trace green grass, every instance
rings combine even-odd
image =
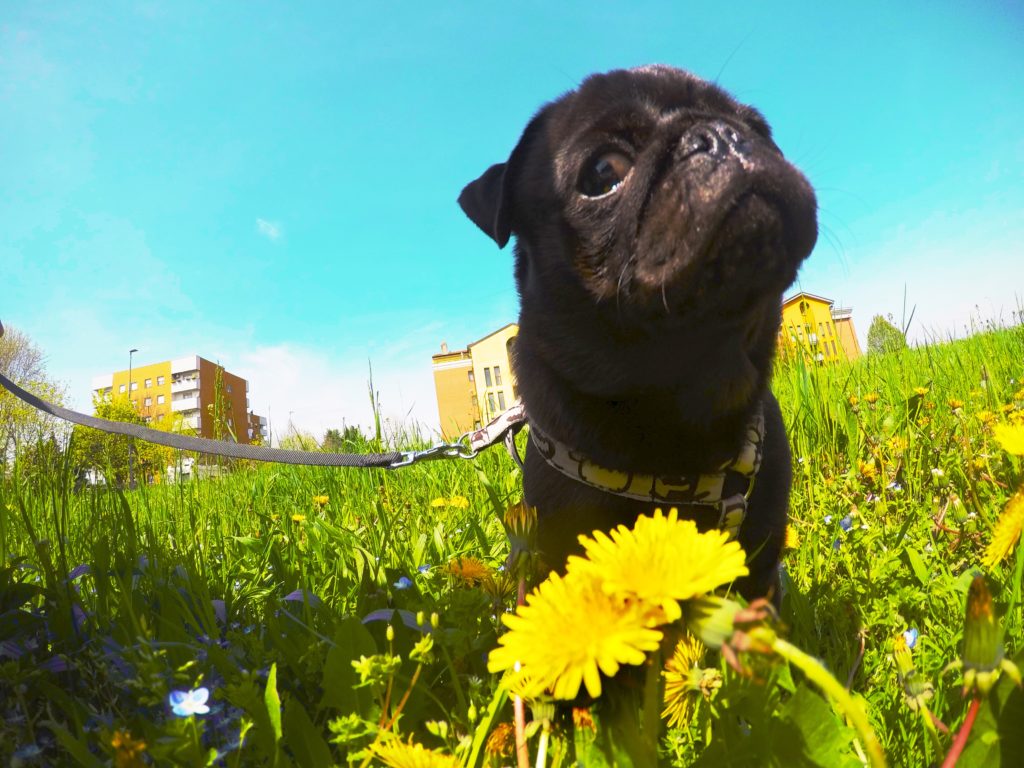
[[[223,478],[123,492],[105,488],[76,490],[67,461],[17,467],[0,485],[0,761],[23,765],[358,765],[381,727],[473,763],[487,735],[512,712],[485,665],[505,611],[515,603],[515,580],[500,569],[509,550],[499,515],[522,493],[518,470],[499,448],[468,462],[454,459],[391,471],[242,466]],[[794,456],[792,528],[801,543],[786,551],[781,633],[861,698],[892,766],[922,766],[940,763],[952,738],[926,729],[922,717],[907,706],[892,658],[892,639],[910,627],[921,632],[913,662],[934,687],[931,709],[954,734],[967,709],[956,674],[941,671],[960,655],[965,597],[1001,510],[1022,479],[1020,461],[999,449],[990,426],[1024,411],[1024,328],[1015,328],[826,369],[792,364],[777,370],[773,386],[783,406]],[[663,761],[677,764],[857,764],[857,745],[840,717],[786,665],[752,661],[759,679],[744,677],[713,656],[725,679],[712,701],[701,703],[692,727],[666,735]],[[1024,763],[1024,748],[1004,725],[1022,714],[1021,696],[1003,683],[980,717],[961,765]],[[987,574],[1011,656],[1023,647],[1020,549]],[[169,692],[201,687],[211,690],[209,714],[178,718],[168,704]],[[556,715],[549,753],[552,764],[567,760],[575,742],[567,715]],[[482,580],[448,566],[471,557],[491,570]],[[146,745],[135,750],[111,745],[124,731]],[[433,649],[417,657],[433,615]]]

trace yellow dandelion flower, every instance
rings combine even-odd
[[[469,501],[466,497],[460,496],[455,496],[451,497],[441,497],[433,499],[429,505],[434,508],[447,507],[451,507],[461,509],[465,509],[469,507]]]
[[[1024,456],[1024,426],[1016,425],[1004,425],[1000,424],[993,428],[993,434],[1004,450],[1012,454],[1020,456]]]
[[[864,461],[858,461],[858,469],[859,473],[864,479],[869,481],[874,480],[877,475],[877,468],[873,459],[866,462]]]
[[[459,767],[459,761],[453,756],[443,754],[414,743],[410,740],[408,743],[395,739],[386,743],[374,745],[372,749],[377,758],[386,766],[390,768],[455,768]]]
[[[509,723],[499,723],[494,729],[488,737],[485,747],[486,753],[493,757],[512,757],[515,747],[515,729],[513,724]]]
[[[948,399],[948,404],[951,410],[955,412],[962,409],[964,404],[963,401],[954,398]]]
[[[293,514],[291,517],[292,521],[299,523],[306,521],[306,515],[300,514]]]
[[[320,507],[326,506],[329,502],[329,496],[325,495],[316,495],[311,498],[314,504]]]
[[[110,743],[114,750],[114,768],[141,768],[146,765],[142,758],[147,744],[142,740],[133,738],[128,730],[119,730],[114,732]]]
[[[599,697],[602,690],[601,674],[613,677],[622,665],[638,665],[644,662],[646,652],[656,650],[663,633],[647,626],[646,612],[634,601],[624,601],[608,594],[597,580],[578,572],[561,576],[554,572],[528,596],[525,605],[519,607],[516,613],[503,615],[503,621],[509,629],[499,640],[499,646],[489,654],[488,668],[493,673],[516,669],[505,685],[526,684],[524,693],[529,699],[548,689],[556,699],[571,700],[577,696],[582,684],[593,698]]]
[[[792,525],[787,525],[785,534],[784,547],[787,549],[795,549],[799,548],[801,541],[798,533]]]
[[[908,448],[908,441],[906,438],[899,436],[894,436],[888,439],[887,444],[891,452],[896,453],[902,453]]]
[[[639,516],[632,531],[622,524],[607,534],[595,530],[592,538],[579,536],[587,558],[569,557],[567,572],[586,572],[599,581],[607,594],[638,600],[649,610],[653,625],[675,621],[682,615],[679,603],[707,593],[748,573],[743,549],[724,532],[716,530],[700,533],[692,520],[679,520],[677,510],[672,508],[666,517],[659,508],[652,516]]]
[[[703,644],[693,636],[687,635],[676,645],[672,658],[668,660],[663,673],[665,684],[662,718],[668,720],[669,727],[681,727],[687,724],[695,711],[701,692],[700,682],[702,675],[699,665],[705,651]]]
[[[872,404],[876,403],[879,399],[879,393],[875,392],[871,392],[866,394],[865,394],[863,398],[867,403]]]
[[[858,404],[860,399],[856,394],[852,394],[848,396],[848,401],[851,406],[856,407]]]
[[[997,521],[991,541],[986,551],[983,562],[986,567],[991,568],[1007,557],[1012,551],[1020,538],[1022,529],[1024,525],[1024,491],[1018,491],[1010,500]]]
[[[474,586],[492,577],[492,570],[480,560],[474,557],[462,557],[454,560],[448,563],[447,569],[452,575],[462,579],[470,586]]]
[[[983,425],[987,425],[992,423],[996,418],[995,414],[989,411],[981,411],[975,414],[977,419],[982,422]]]
[[[925,396],[929,391],[929,387],[919,386],[914,388],[914,393],[919,396]]]
[[[1009,403],[1004,405],[999,408],[1005,414],[1009,414],[1015,411],[1015,406],[1013,403]]]

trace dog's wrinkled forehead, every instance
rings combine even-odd
[[[685,71],[664,65],[655,64],[593,75],[584,80],[577,89],[556,102],[555,114],[551,116],[558,135],[564,138],[575,132],[583,131],[615,114],[633,115],[636,119],[678,113],[739,119],[749,125],[766,138],[770,138],[770,129],[763,117],[756,109],[738,102],[714,84]]]

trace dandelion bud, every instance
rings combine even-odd
[[[475,723],[477,716],[477,711],[475,705],[471,702],[467,714],[467,719],[470,724]]]
[[[436,612],[432,612],[430,619],[430,623],[432,628],[436,630],[439,626],[439,616]]]
[[[417,613],[415,618],[417,626],[422,628],[425,624],[425,614],[422,610]]]
[[[1005,671],[1017,684],[1021,685],[1021,675],[1015,664],[1004,658],[1002,639],[1002,629],[995,615],[992,598],[984,576],[977,575],[972,582],[967,597],[962,660],[949,666],[962,667],[964,693],[973,688],[981,695],[986,695],[996,683],[1001,672]]]
[[[393,642],[395,637],[394,627],[389,623],[386,630],[386,638],[389,643]]]

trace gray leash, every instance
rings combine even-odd
[[[0,385],[13,395],[39,411],[72,423],[110,433],[123,435],[181,450],[255,461],[324,467],[397,468],[420,462],[445,458],[473,459],[479,451],[501,440],[509,441],[525,422],[525,413],[518,403],[483,428],[450,442],[441,442],[422,450],[366,454],[349,454],[300,450],[289,450],[196,437],[162,431],[131,423],[108,420],[84,414],[52,404],[25,390],[0,373]],[[4,327],[0,322],[0,338]]]

